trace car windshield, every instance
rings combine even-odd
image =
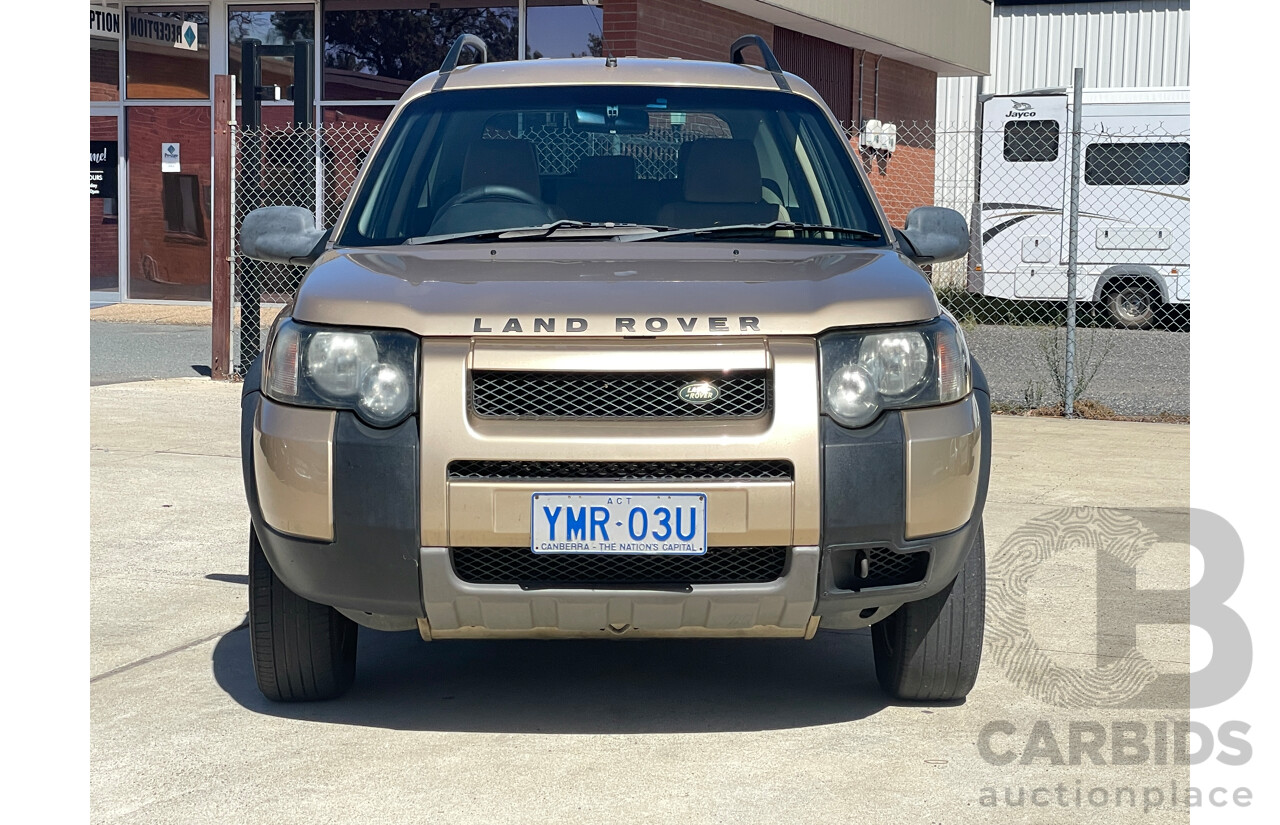
[[[698,240],[731,243],[750,237],[777,242],[815,242],[884,246],[883,228],[839,132],[816,104],[797,94],[711,87],[554,87],[441,91],[410,101],[390,123],[336,242],[352,246],[504,240],[501,230],[559,225],[547,232],[511,234],[515,239],[598,239],[611,236],[600,224],[631,225],[617,237],[635,237],[639,227],[653,227],[656,241]],[[657,231],[732,226],[734,231],[695,233]],[[801,225],[860,231],[816,231]]]

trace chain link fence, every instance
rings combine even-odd
[[[935,128],[931,123],[898,127],[898,147],[933,147],[933,203],[960,211],[971,228],[968,258],[927,268],[940,302],[963,324],[972,349],[983,364],[997,402],[1008,411],[1059,407],[1067,394],[1066,333],[1071,235],[1072,137],[1070,124],[1030,118],[976,129]],[[1190,133],[1162,123],[1129,120],[1125,125],[1086,123],[1082,128],[1078,199],[1075,354],[1072,394],[1080,414],[1178,418],[1189,416],[1190,324]],[[901,148],[887,159],[887,176],[870,164],[868,174],[891,216],[921,202],[918,185],[895,186],[892,178]],[[920,181],[919,164],[909,162],[899,174]]]
[[[238,240],[240,224],[248,213],[262,206],[297,206],[314,211],[319,227],[333,226],[348,193],[378,133],[380,125],[361,122],[339,122],[312,127],[240,128],[233,131],[233,233]],[[239,311],[232,314],[231,349],[235,373],[242,376],[261,350],[266,331],[278,308],[290,299],[306,269],[256,261],[239,255],[238,243],[233,245],[232,296]]]
[[[966,258],[925,268],[941,303],[958,319],[991,384],[996,406],[1010,412],[1061,407],[1067,391],[1066,345],[1071,157],[1070,125],[1048,128],[1042,119],[979,129],[896,123],[896,134],[848,132],[850,141],[893,226],[902,226],[911,208],[931,204],[958,210],[970,225],[970,251]],[[1178,418],[1189,416],[1190,301],[1189,242],[1189,134],[1157,123],[1083,132],[1079,207],[1076,352],[1073,399],[1080,414]],[[238,130],[233,135],[235,228],[250,210],[265,205],[297,205],[316,211],[320,226],[331,226],[379,130],[376,124],[337,121],[312,128]],[[522,123],[516,132],[488,131],[486,139],[522,137],[533,142],[543,176],[570,176],[585,157],[622,153],[635,157],[638,177],[668,181],[678,175],[682,146],[699,139],[731,136],[723,121],[691,115],[684,121],[653,129],[643,140],[614,145],[610,135],[585,133],[556,122]],[[246,313],[233,315],[232,363],[241,375],[260,350],[265,326],[296,288],[303,269],[254,262],[237,255],[233,260],[233,296]]]

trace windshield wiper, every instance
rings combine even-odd
[[[563,219],[548,224],[533,226],[500,228],[442,235],[431,235],[409,238],[404,244],[416,245],[478,240],[525,240],[546,238],[562,229],[603,229],[627,231],[639,228],[667,231],[670,227],[647,227],[639,224],[607,222],[591,222],[568,219]]]
[[[743,234],[790,230],[797,231],[829,232],[861,240],[881,240],[883,236],[877,233],[861,229],[788,221],[774,221],[774,222],[702,227],[661,231],[651,234],[638,235],[619,239],[627,242],[657,240],[668,238],[693,235],[713,235],[739,233]]]

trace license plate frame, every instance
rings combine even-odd
[[[699,492],[657,493],[630,491],[536,493],[531,494],[530,549],[534,554],[659,555],[700,556],[707,553],[706,529],[707,495]],[[636,510],[644,513],[643,518],[636,518]],[[570,507],[581,509],[571,514]]]

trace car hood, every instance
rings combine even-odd
[[[837,248],[809,245],[654,242],[546,242],[430,245],[330,250],[316,262],[299,287],[292,317],[317,324],[406,329],[422,336],[438,336],[809,335],[834,327],[891,324],[933,319],[942,311],[927,280],[909,260],[893,250]]]

